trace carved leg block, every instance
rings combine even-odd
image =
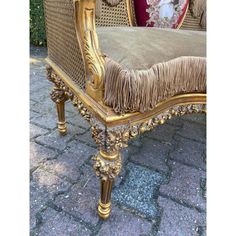
[[[99,216],[103,219],[107,219],[109,217],[111,210],[111,196],[113,183],[116,177],[120,173],[121,167],[121,154],[117,151],[112,153],[108,153],[101,150],[100,151],[93,159],[95,161],[94,165],[94,169],[97,175],[98,176],[99,176],[101,180],[100,199],[99,198],[98,212]]]
[[[66,122],[65,117],[65,101],[67,100],[67,96],[66,96],[64,91],[56,87],[54,87],[51,93],[51,98],[56,104],[58,117],[58,121],[57,123],[58,127],[58,131],[59,131],[61,135],[65,135],[67,132]]]

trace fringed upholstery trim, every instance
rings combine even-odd
[[[180,57],[169,61],[157,64],[146,70],[131,70],[123,69],[121,65],[109,58],[106,58],[105,79],[105,87],[104,100],[105,104],[112,107],[115,112],[120,113],[137,111],[144,112],[152,109],[161,101],[181,93],[192,92],[206,92],[206,58],[200,57]]]
[[[191,13],[193,17],[201,17],[200,24],[202,27],[206,27],[206,0],[190,0],[190,4],[189,6]]]

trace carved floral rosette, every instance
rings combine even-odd
[[[116,159],[111,161],[107,160],[106,160],[98,153],[97,155],[92,158],[94,162],[93,167],[97,176],[106,181],[106,180],[110,179],[109,180],[115,179],[116,176],[118,176],[121,170],[122,164],[121,158],[121,154],[119,153],[117,158]]]

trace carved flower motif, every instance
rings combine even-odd
[[[119,156],[117,160],[113,161],[108,161],[104,160],[99,154],[91,159],[95,160],[94,161],[94,163],[93,167],[97,176],[101,178],[102,180],[115,179],[116,176],[120,173],[122,165],[121,162],[121,157]]]

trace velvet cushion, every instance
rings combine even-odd
[[[120,113],[131,111],[137,111],[144,112],[154,108],[157,103],[165,99],[180,93],[193,92],[204,92],[206,89],[206,32],[165,29],[134,27],[105,27],[103,28],[97,28],[100,46],[102,51],[105,55],[106,66],[105,70],[105,90],[104,99],[105,103],[113,108],[115,112]]]

